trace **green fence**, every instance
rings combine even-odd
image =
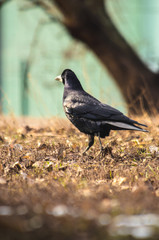
[[[70,68],[76,72],[80,79],[85,89],[98,98],[103,101],[114,106],[123,111],[125,110],[124,102],[117,88],[108,72],[102,66],[94,54],[90,51],[81,43],[71,38],[63,26],[56,21],[51,21],[49,17],[39,8],[34,8],[26,9],[24,0],[18,1],[13,0],[5,4],[1,9],[1,68],[1,79],[0,84],[2,113],[7,114],[41,116],[45,116],[49,117],[54,115],[63,116],[62,102],[63,86],[54,81],[54,77],[62,72],[63,69]],[[130,1],[125,0],[111,1],[107,1],[110,14],[112,15],[113,20],[121,31],[131,44],[138,52],[141,57],[146,60],[150,67],[155,68],[156,60],[159,55],[159,45],[157,41],[157,23],[159,23],[158,10],[159,12],[159,1],[138,0]],[[155,59],[154,63],[152,60],[153,56]]]

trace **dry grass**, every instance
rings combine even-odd
[[[98,222],[100,218],[104,214],[110,218],[123,214],[129,215],[134,214],[159,213],[159,129],[159,122],[158,117],[151,119],[149,117],[136,119],[139,121],[148,125],[149,133],[124,131],[118,131],[111,132],[111,135],[103,140],[103,144],[105,147],[105,156],[99,155],[99,146],[97,140],[85,157],[81,155],[82,150],[87,146],[87,137],[74,128],[67,120],[55,118],[47,120],[42,119],[20,118],[18,119],[1,117],[0,126],[0,159],[0,206],[9,206],[10,214],[1,214],[2,209],[0,207],[0,235],[5,239],[9,239],[10,234],[15,237],[11,239],[104,239],[102,237],[107,235],[106,227],[100,226]]]

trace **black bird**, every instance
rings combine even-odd
[[[86,92],[84,90],[80,82],[73,71],[67,69],[62,72],[63,73],[54,79],[64,83],[63,105],[65,113],[68,119],[82,132],[88,135],[89,141],[88,146],[83,153],[89,150],[89,149],[94,143],[94,136],[98,136],[101,150],[102,152],[102,146],[100,138],[104,138],[107,136],[109,136],[110,130],[134,130],[146,132],[148,131],[138,126],[138,125],[142,126],[147,127],[147,126],[131,119],[126,116],[118,110],[106,104],[101,103],[101,102]]]

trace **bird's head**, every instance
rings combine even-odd
[[[56,77],[55,80],[62,82],[66,88],[70,88],[74,89],[79,90],[83,89],[78,79],[73,71],[69,69],[65,69],[62,73],[62,74]]]

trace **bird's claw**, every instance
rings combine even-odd
[[[103,157],[109,154],[113,157],[112,150],[112,148],[107,146],[104,148],[102,147],[99,154]]]
[[[82,156],[86,156],[86,151],[83,151],[82,154]]]

